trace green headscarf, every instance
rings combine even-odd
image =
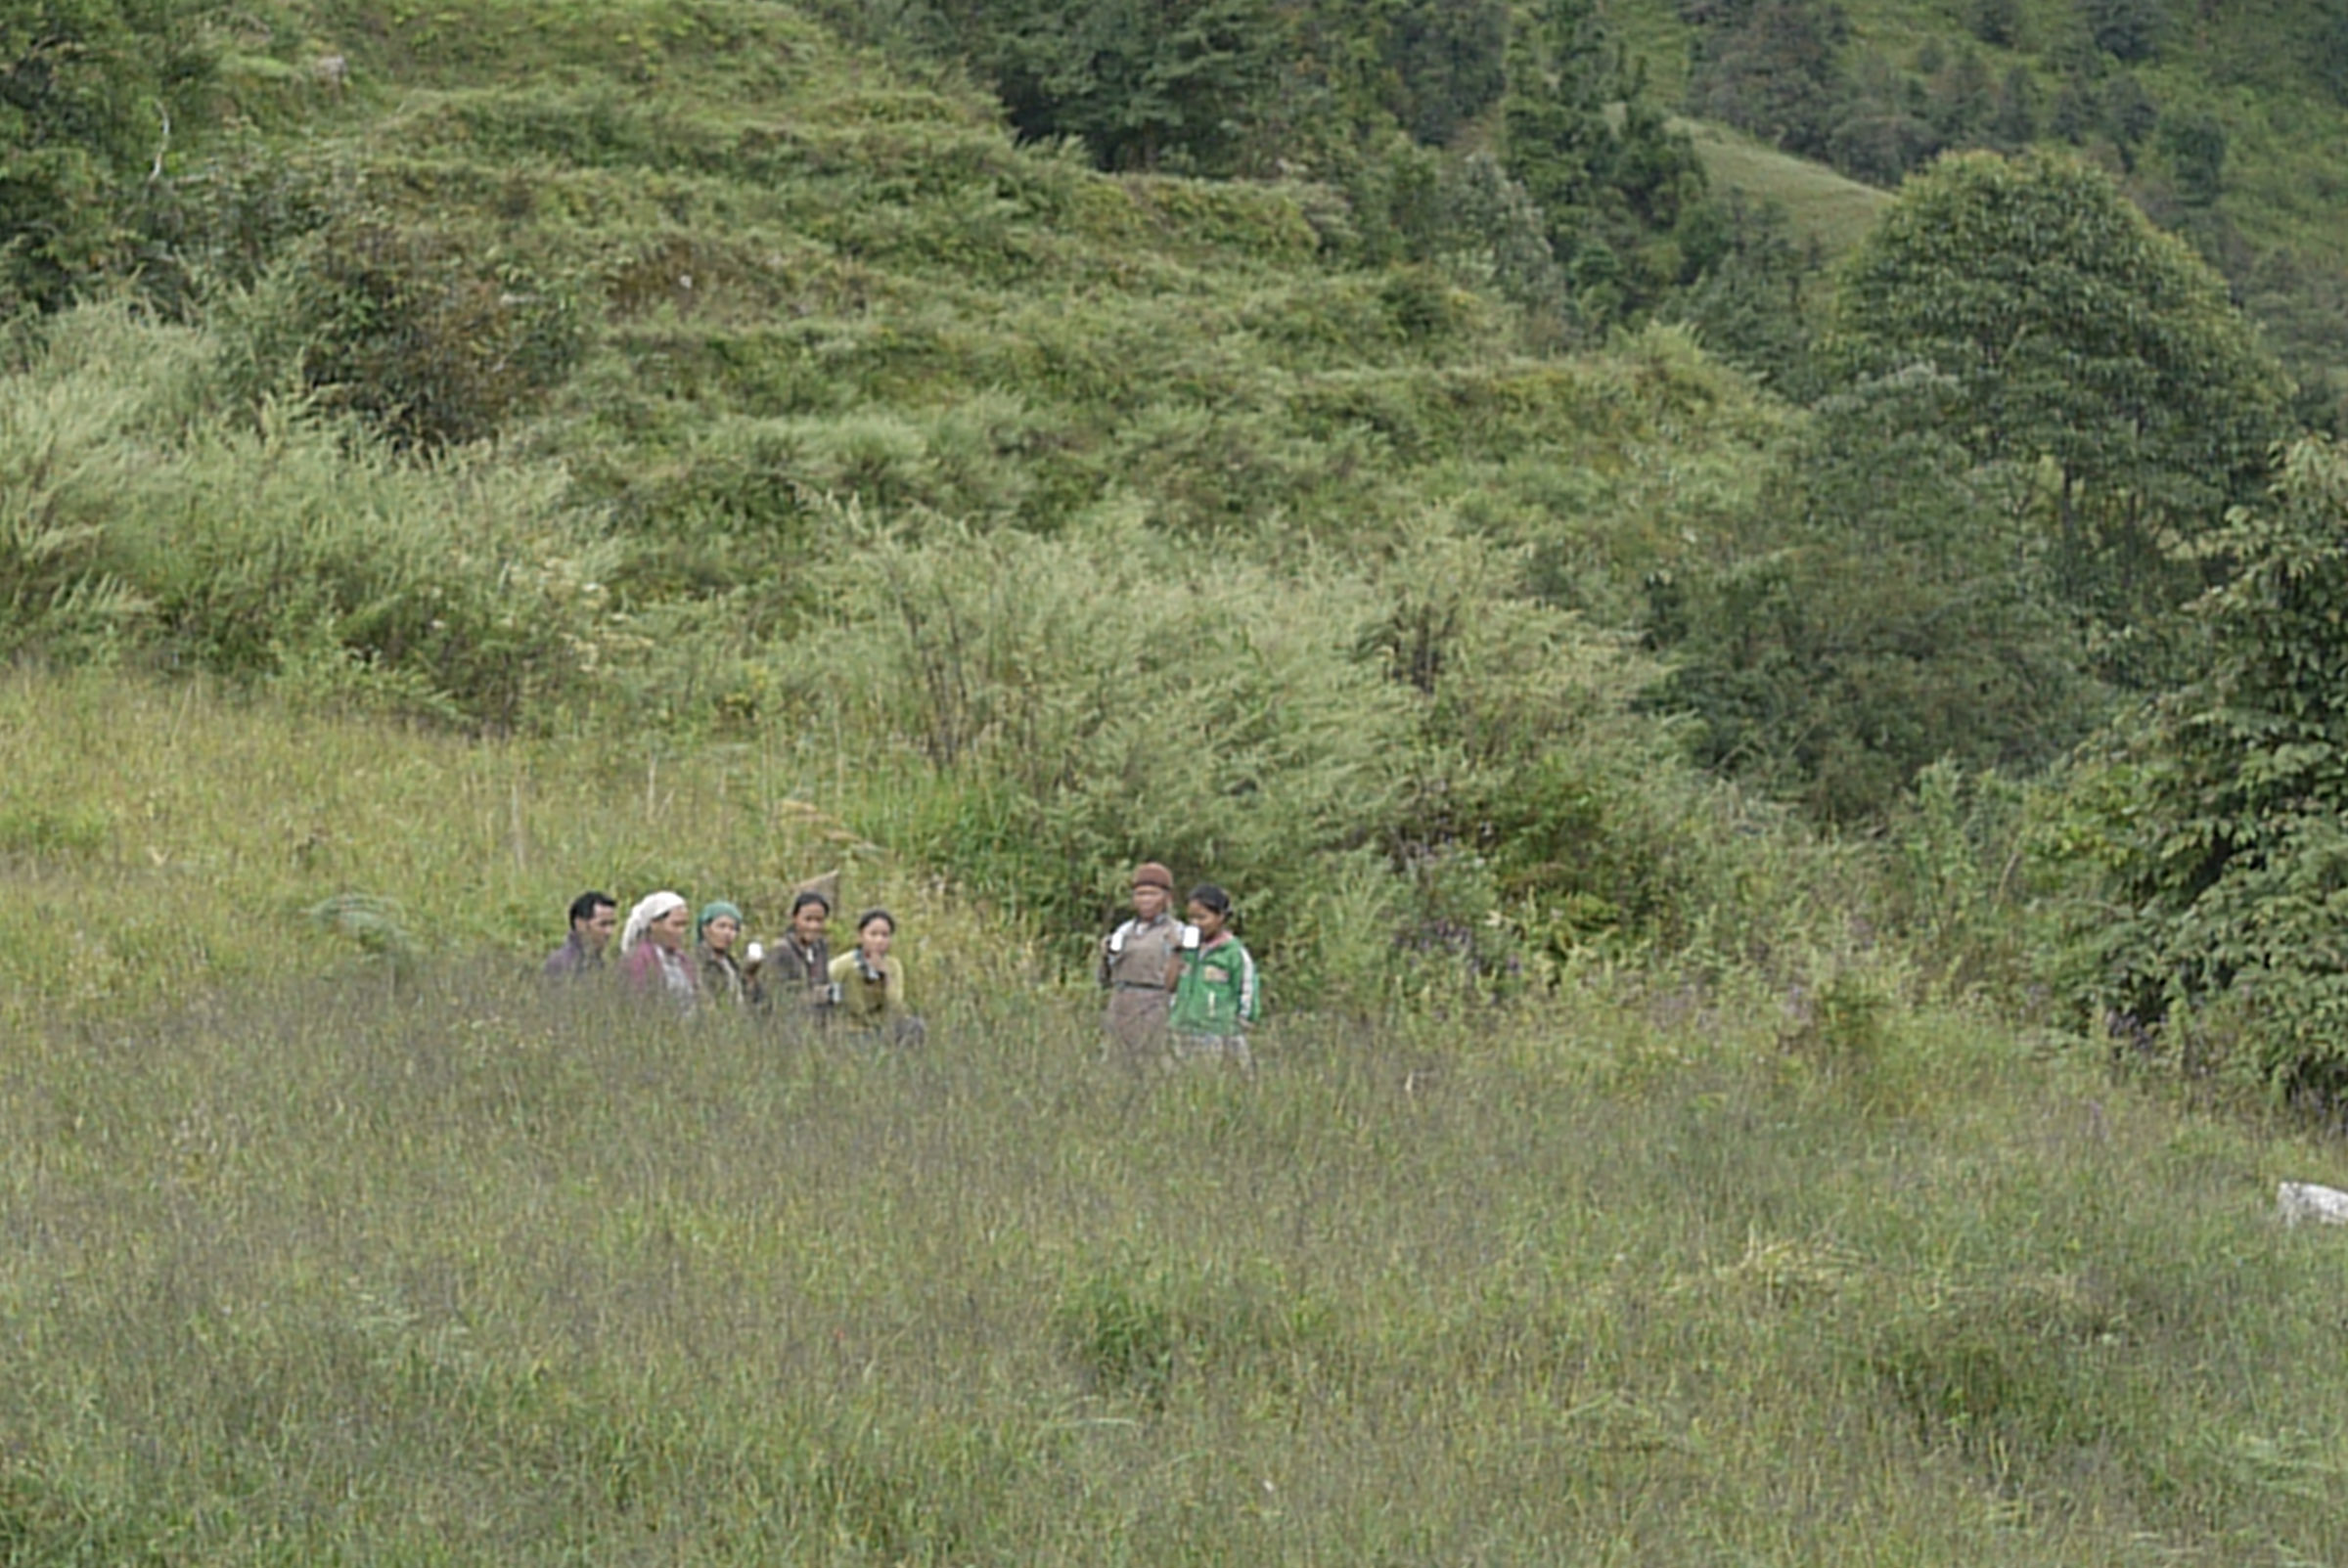
[[[709,924],[718,918],[731,917],[740,926],[745,922],[742,911],[734,904],[721,900],[712,902],[702,907],[699,914],[696,926],[697,941],[703,936]]]

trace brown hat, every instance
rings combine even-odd
[[[1162,864],[1149,861],[1138,867],[1134,873],[1132,882],[1133,887],[1152,886],[1171,893],[1174,885],[1170,871]]]

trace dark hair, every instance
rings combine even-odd
[[[855,930],[860,934],[876,920],[887,920],[893,937],[896,921],[893,916],[884,908],[876,907],[867,910],[858,916],[855,924]]]
[[[579,895],[569,906],[568,918],[572,925],[585,921],[591,921],[599,909],[607,907],[616,909],[617,900],[610,894],[599,891],[589,891]]]
[[[817,906],[822,908],[829,917],[833,912],[831,901],[819,891],[810,889],[799,892],[790,907],[790,914],[792,918],[803,909],[810,906]]]
[[[1229,917],[1232,906],[1231,899],[1226,891],[1216,884],[1204,883],[1194,888],[1189,895],[1188,902],[1197,904],[1219,916]]]

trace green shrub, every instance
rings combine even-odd
[[[785,657],[835,672],[824,698],[837,704],[850,733],[892,739],[938,771],[981,784],[1013,807],[1000,834],[947,833],[916,849],[960,874],[1017,874],[988,890],[1061,933],[1091,932],[1106,915],[1133,861],[1153,856],[1172,864],[1179,879],[1226,881],[1243,901],[1251,934],[1281,942],[1330,856],[1376,839],[1395,801],[1409,720],[1401,692],[1355,654],[1377,610],[1365,585],[1332,568],[1275,574],[1239,548],[1185,547],[1151,536],[1128,511],[1058,539],[941,526],[923,541],[872,531],[839,549],[822,570],[839,624],[818,630]]]
[[[442,719],[508,729],[544,721],[596,689],[599,671],[630,646],[603,588],[619,558],[566,506],[562,472],[474,454],[417,465],[289,405],[265,404],[258,417],[200,412],[222,376],[213,343],[199,333],[146,322],[126,306],[108,306],[64,317],[28,361],[0,380],[0,499],[10,528],[0,541],[0,585],[23,609],[7,623],[8,635],[41,634],[45,652],[71,655],[79,645],[62,634],[144,644],[164,659],[238,677],[295,678],[315,695],[378,697]]]
[[[12,5],[0,18],[0,142],[9,152],[0,168],[0,318],[25,307],[56,308],[126,257],[140,175],[158,179],[168,158],[199,134],[216,72],[216,47],[203,7],[187,0],[51,0],[39,5]]]
[[[283,377],[317,393],[324,405],[356,413],[400,447],[437,448],[489,437],[537,405],[574,370],[590,339],[583,308],[571,289],[525,258],[479,235],[406,227],[380,216],[356,215],[337,220],[299,245],[230,315],[231,332],[248,339],[259,394],[275,390]]]
[[[2243,514],[2209,545],[2238,562],[2237,575],[2195,606],[2206,646],[2207,675],[2127,715],[2105,735],[2069,788],[2065,812],[2045,830],[2041,846],[2080,877],[2067,911],[2063,964],[2073,998],[2091,1019],[2110,1022],[2124,1035],[2166,1028],[2168,1059],[2191,1071],[2215,1070],[2287,1099],[2333,1107],[2348,1101],[2348,958],[2340,936],[2348,907],[2348,649],[2338,630],[2348,606],[2348,465],[2330,445],[2310,440],[2293,448],[2268,506]]]

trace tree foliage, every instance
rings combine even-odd
[[[1031,3],[997,10],[987,59],[1015,124],[1026,135],[1081,137],[1105,168],[1153,169],[1170,160],[1207,171],[1232,171],[1243,165],[1250,123],[1259,119],[1279,67],[1281,34],[1271,0],[1099,0],[1078,7]]]
[[[945,0],[937,7],[950,47],[992,82],[1022,136],[1079,138],[1105,169],[1185,169],[1209,174],[1259,172],[1279,161],[1305,162],[1382,128],[1399,126],[1422,144],[1443,144],[1492,104],[1502,91],[1509,10],[1503,0],[1016,0],[1010,4]]]
[[[1521,19],[1510,49],[1508,90],[1503,103],[1507,169],[1546,214],[1549,238],[1586,319],[1603,321],[1653,303],[1666,288],[1689,281],[1719,255],[1723,241],[1708,199],[1702,166],[1687,134],[1672,129],[1611,40],[1594,0],[1547,0]]]
[[[0,308],[14,299],[48,308],[120,259],[127,233],[125,203],[143,176],[159,177],[174,141],[192,136],[215,62],[199,26],[201,0],[0,0]]]
[[[2210,544],[2237,560],[2240,571],[2195,606],[2210,653],[2204,676],[2147,705],[2112,731],[2070,792],[2070,808],[2049,847],[2092,875],[2069,919],[2066,951],[2079,1003],[2127,1029],[2166,1029],[2173,1058],[2190,1069],[2221,1069],[2260,1082],[2277,1095],[2337,1105],[2348,1099],[2348,459],[2330,444],[2311,439],[2292,448],[2267,506],[2242,512]]]
[[[1955,380],[1949,430],[1974,460],[2042,472],[2058,587],[2071,602],[2107,624],[2130,625],[2194,581],[2165,560],[2161,535],[2206,531],[2229,505],[2257,495],[2267,471],[2269,446],[2283,432],[2286,381],[2212,271],[2180,241],[2158,233],[2105,174],[2059,156],[1949,157],[1907,187],[1840,274],[1831,354],[1845,375],[1872,376],[1925,363]]]
[[[2065,751],[2084,732],[2095,709],[2076,632],[2049,594],[2043,553],[2014,513],[2015,475],[2000,467],[1980,468],[1946,431],[1960,388],[1947,378],[1914,369],[1826,399],[1816,425],[1745,514],[1729,519],[1718,553],[1650,581],[1651,627],[1675,668],[1657,700],[1698,718],[1697,754],[1708,765],[1798,801],[1815,817],[1843,823],[1882,819],[1926,765],[1948,758],[1969,770],[2033,768]]]
[[[2166,21],[2161,0],[2080,0],[2079,13],[2097,48],[2124,63],[2135,64],[2150,59],[2159,51],[2161,33]]]
[[[1707,24],[1693,41],[1689,97],[1693,112],[1727,121],[1801,156],[1825,158],[1843,113],[1847,91],[1839,55],[1848,38],[1848,20],[1838,7],[1813,0],[1746,0],[1713,5],[1700,12]]]

